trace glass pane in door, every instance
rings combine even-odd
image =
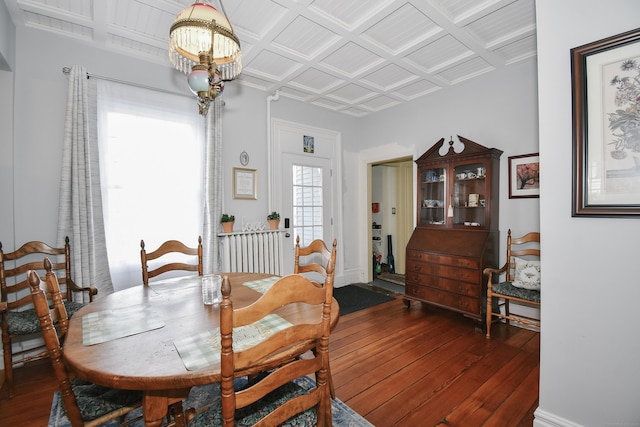
[[[323,171],[321,167],[297,165],[292,165],[293,179],[293,221],[294,243],[298,235],[302,246],[308,246],[314,239],[323,239],[323,182],[322,175]]]

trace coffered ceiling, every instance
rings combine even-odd
[[[223,4],[242,45],[243,69],[239,83],[273,94],[278,90],[280,95],[358,117],[421,97],[536,55],[536,34],[534,0],[226,0]],[[102,48],[137,57],[169,67],[167,49],[169,28],[178,12],[194,1],[188,0],[4,0],[17,27],[25,26],[81,40]],[[217,0],[210,3],[217,7]]]

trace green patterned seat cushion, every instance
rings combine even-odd
[[[540,303],[540,290],[533,290],[516,287],[512,285],[512,282],[501,282],[503,283],[494,284],[492,287],[493,292],[500,294],[519,298],[536,303]]]
[[[71,301],[66,301],[66,300],[62,303],[64,303],[65,309],[66,309],[68,318],[70,318],[80,309],[85,306],[85,304]]]
[[[142,401],[142,392],[138,391],[114,389],[97,385],[75,378],[72,381],[72,387],[82,417],[84,421],[90,421],[128,405],[131,405]],[[66,415],[66,409],[63,408]]]
[[[253,426],[255,422],[274,410],[285,402],[297,396],[306,394],[305,390],[300,386],[294,383],[287,383],[266,396],[258,402],[236,411],[235,426]],[[221,426],[222,424],[221,402],[217,401],[212,407],[196,416],[189,425],[190,427]],[[317,422],[317,415],[315,407],[296,415],[282,424],[282,426],[289,427],[315,426]]]
[[[9,311],[7,314],[8,332],[12,335],[26,335],[38,333],[40,332],[40,327],[39,320],[35,312],[35,309],[31,308],[26,310],[18,311]],[[85,304],[68,301],[63,301],[69,318],[85,305]]]
[[[29,310],[15,311],[11,311],[7,312],[7,321],[9,334],[14,335],[23,335],[34,334],[40,332],[40,324],[34,309],[27,309]]]

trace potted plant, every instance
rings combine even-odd
[[[267,216],[268,224],[269,222],[270,229],[275,230],[279,229],[280,218],[280,214],[275,211],[272,212],[272,213]]]
[[[223,232],[227,233],[231,233],[233,231],[233,227],[235,219],[235,215],[223,214],[220,221],[223,228]]]

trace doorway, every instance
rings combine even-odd
[[[333,238],[342,235],[342,205],[340,197],[334,197],[342,193],[341,186],[342,173],[339,167],[341,148],[340,134],[333,131],[278,119],[272,119],[270,162],[269,211],[277,210],[285,221],[286,232],[283,253],[284,271],[293,271],[295,244],[295,235],[301,234],[301,245],[310,238],[322,239],[329,245]],[[343,275],[343,251],[338,250],[335,275],[337,284]],[[294,204],[294,191],[297,196]],[[338,240],[339,249],[342,243]],[[294,180],[294,175],[300,179]]]
[[[294,154],[284,153],[282,157],[282,216],[290,219],[290,236],[292,240],[283,252],[285,271],[293,271],[294,257],[294,249],[291,244],[295,245],[296,239],[299,235],[301,247],[307,246],[315,239],[323,240],[328,246],[333,239],[332,216],[333,209],[332,205],[331,160],[325,158],[302,156]]]
[[[413,230],[413,206],[414,182],[413,171],[414,164],[412,156],[369,163],[369,204],[367,208],[370,213],[368,247],[368,253],[371,254],[369,265],[368,281],[371,282],[379,272],[405,275],[405,248]]]

